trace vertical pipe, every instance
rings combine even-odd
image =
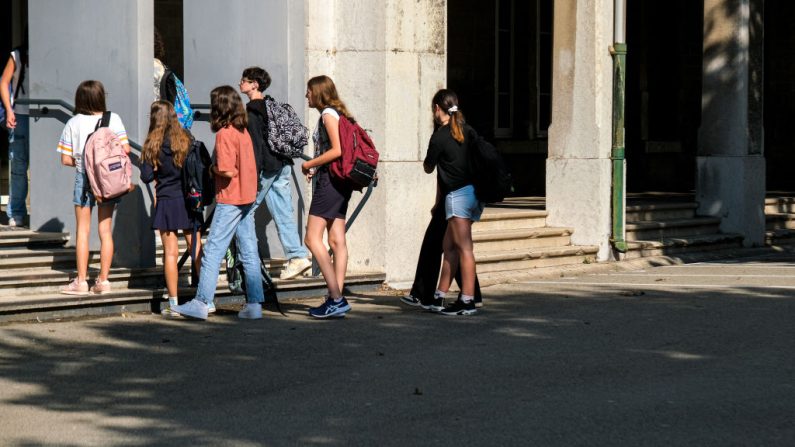
[[[625,227],[624,223],[625,213],[624,183],[625,175],[625,131],[624,127],[626,62],[627,46],[625,42],[625,28],[626,24],[625,9],[625,0],[614,0],[614,43],[610,50],[613,58],[612,138],[611,158],[612,164],[612,233],[610,241],[616,251],[624,254],[627,250],[627,244],[624,238]]]

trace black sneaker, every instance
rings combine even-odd
[[[403,303],[410,306],[417,307],[421,306],[422,304],[420,299],[410,294],[401,297],[400,300]]]
[[[483,307],[482,297],[480,296],[476,296],[474,299],[475,306],[476,308],[480,308]]]
[[[465,303],[461,300],[456,300],[454,303],[440,311],[440,314],[453,316],[456,315],[471,315],[477,312],[477,310],[474,301],[470,301],[469,303]]]
[[[444,297],[436,297],[429,303],[421,303],[421,307],[426,310],[429,310],[433,312],[441,312],[444,308]]]

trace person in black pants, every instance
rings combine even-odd
[[[413,284],[409,294],[401,298],[402,302],[408,305],[421,307],[427,310],[431,310],[439,274],[443,249],[442,245],[448,222],[445,217],[444,206],[437,203],[432,210],[432,218],[429,223],[424,236],[418,260]],[[475,291],[474,300],[477,307],[482,307],[482,297],[478,278],[475,276]],[[460,268],[455,275],[456,284],[461,287]]]

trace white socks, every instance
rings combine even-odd
[[[461,296],[461,300],[465,303],[469,303],[473,301],[474,297],[469,295],[466,295],[462,294]]]

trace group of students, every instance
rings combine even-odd
[[[149,131],[142,151],[141,180],[146,183],[156,181],[155,208],[151,227],[159,231],[164,249],[164,273],[169,303],[163,314],[205,319],[215,311],[214,298],[221,262],[231,241],[235,237],[246,278],[246,305],[237,315],[244,319],[262,319],[263,289],[254,217],[257,207],[264,201],[273,217],[288,261],[281,277],[287,279],[297,277],[311,266],[306,249],[301,242],[293,212],[290,179],[294,162],[267,150],[268,116],[263,92],[271,85],[270,75],[263,68],[251,67],[243,71],[238,90],[250,100],[245,107],[237,90],[227,84],[211,91],[211,126],[216,138],[211,171],[215,178],[216,208],[206,244],[202,247],[200,237],[193,240],[191,229],[203,224],[203,216],[187,209],[181,185],[182,167],[194,137],[179,122],[173,104],[160,98],[151,105]],[[480,218],[484,205],[475,194],[467,152],[471,131],[458,107],[458,98],[452,90],[442,89],[432,99],[432,112],[436,129],[431,138],[424,164],[427,174],[437,170],[437,197],[423,242],[412,292],[401,299],[404,303],[448,315],[471,315],[482,303],[475,270],[471,225]],[[342,155],[338,120],[342,115],[355,122],[329,76],[318,76],[307,81],[306,104],[321,113],[313,136],[315,155],[300,167],[307,180],[315,178],[304,243],[317,263],[328,287],[327,297],[321,305],[309,309],[309,315],[318,318],[344,317],[351,307],[343,295],[348,255],[345,231],[345,220],[352,189],[329,173],[329,163]],[[110,293],[112,287],[108,277],[114,250],[112,231],[112,214],[120,198],[97,201],[90,187],[83,160],[83,150],[90,135],[96,130],[106,109],[104,85],[99,81],[87,80],[78,85],[75,95],[75,114],[65,125],[57,146],[63,165],[75,168],[73,195],[76,224],[76,277],[60,292],[73,295]],[[0,93],[9,130],[19,130],[12,160],[12,197],[7,211],[12,222],[23,219],[27,180],[27,166],[15,168],[15,159],[22,158],[21,138],[27,139],[24,114],[14,114],[13,94]],[[178,232],[197,250],[193,268],[199,270],[199,282],[195,297],[181,306],[177,300]],[[100,242],[100,272],[91,288],[88,283],[89,240],[92,207],[97,206]],[[1,84],[18,83],[26,54],[13,53],[3,72]],[[131,150],[121,117],[111,112],[108,125],[127,153]],[[459,297],[447,307],[444,300],[454,277],[460,282]],[[333,255],[326,250],[325,235]],[[441,274],[438,266],[443,252]]]

